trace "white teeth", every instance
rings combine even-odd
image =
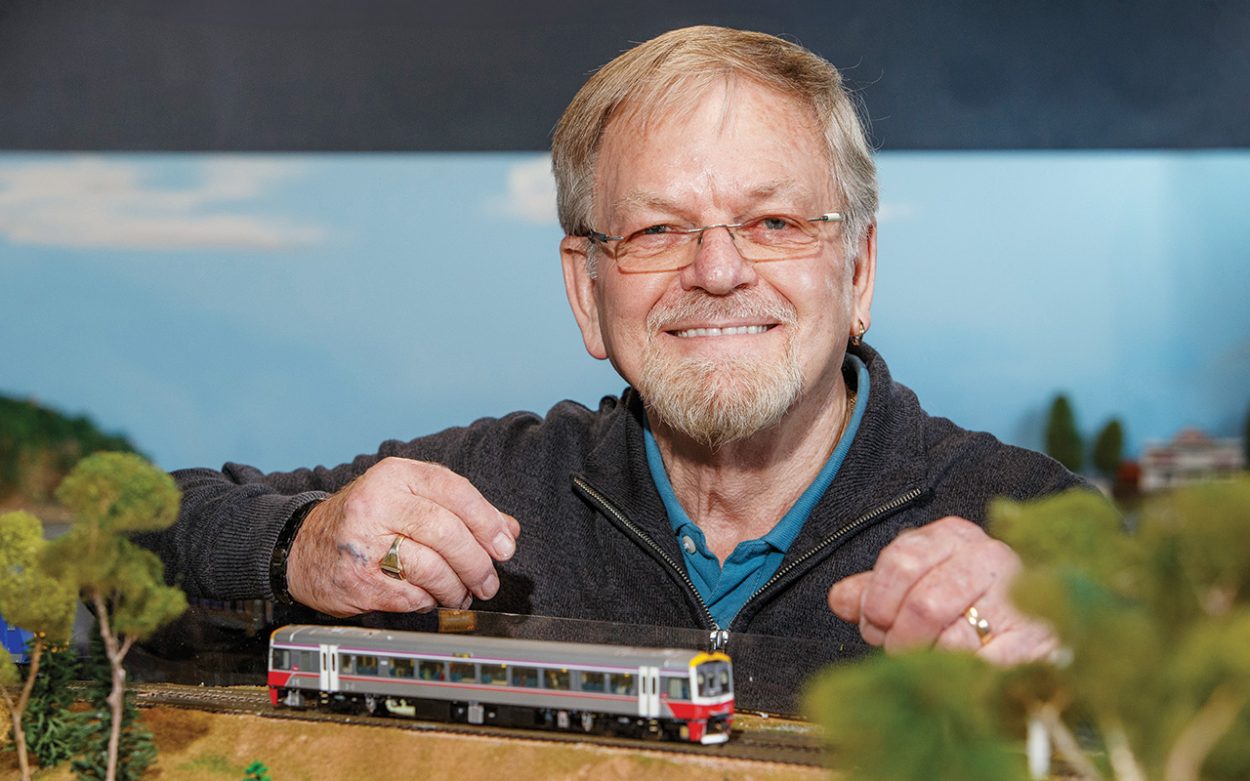
[[[743,326],[720,328],[713,327],[707,328],[697,328],[682,330],[673,333],[677,336],[682,338],[691,337],[760,334],[766,332],[769,327],[764,325]]]

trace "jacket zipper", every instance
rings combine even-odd
[[[869,524],[900,509],[925,493],[925,489],[914,488],[890,501],[860,516],[850,523],[844,526],[778,571],[762,586],[758,589],[744,602],[737,615],[742,615],[748,606],[762,593],[802,564],[829,546],[854,533]]]
[[[636,525],[621,511],[599,492],[579,476],[574,476],[573,481],[580,490],[597,504],[600,510],[610,515],[648,547],[679,576],[695,599],[704,616],[706,627],[719,634],[723,631],[716,622],[698,590],[684,568],[680,565],[659,546],[652,537]]]

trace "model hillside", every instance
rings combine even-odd
[[[137,452],[132,443],[122,435],[102,432],[87,416],[69,416],[41,406],[37,402],[0,395],[0,502],[8,504],[39,503],[48,502],[55,488],[79,460],[92,453],[100,451]]]

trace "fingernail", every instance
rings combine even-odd
[[[515,551],[515,542],[506,534],[501,532],[494,538],[493,543],[497,555],[500,560],[507,560],[511,558]]]
[[[460,609],[463,610],[468,609],[471,605],[473,601],[473,596],[470,594],[465,597],[460,606]]]
[[[483,599],[489,599],[494,597],[498,591],[500,583],[497,575],[492,571],[484,581],[481,586],[481,595]]]

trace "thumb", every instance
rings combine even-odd
[[[848,577],[834,584],[830,589],[828,595],[828,603],[831,609],[836,615],[849,623],[858,624],[860,620],[860,614],[861,596],[868,583],[868,578],[873,574],[869,571],[856,574]]]

